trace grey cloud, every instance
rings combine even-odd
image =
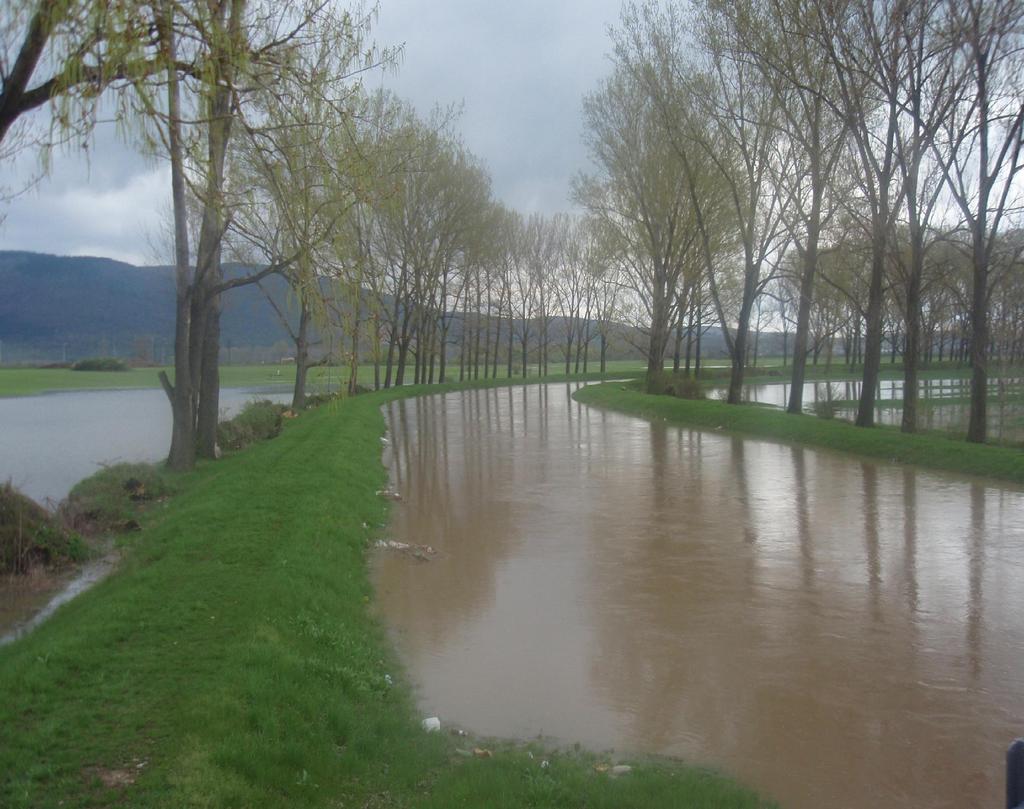
[[[581,141],[580,99],[609,71],[607,26],[618,19],[619,0],[573,0],[569,2],[423,2],[419,0],[384,0],[372,37],[381,45],[405,44],[405,55],[398,75],[367,80],[371,85],[381,82],[412,101],[424,115],[436,104],[463,104],[463,114],[455,124],[470,149],[485,162],[493,175],[495,196],[525,212],[554,212],[572,207],[568,197],[570,177],[587,164]],[[0,228],[0,247],[62,253],[104,255],[142,263],[154,261],[148,243],[169,197],[165,168],[126,145],[112,125],[99,126],[87,151],[73,147],[55,157],[50,177],[7,207],[7,220]],[[36,159],[26,155],[0,169],[0,186],[11,186],[36,171]]]

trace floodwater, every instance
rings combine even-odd
[[[158,389],[140,390],[110,390],[64,392],[22,397],[0,398],[0,481],[10,481],[26,495],[40,502],[57,502],[65,497],[74,484],[97,471],[103,465],[121,462],[155,461],[166,456],[170,443],[172,422],[170,407],[164,392]],[[222,418],[231,417],[252,399],[269,399],[279,402],[290,402],[291,388],[286,387],[221,389],[220,400]]]
[[[920,429],[942,431],[962,434],[966,431],[969,417],[969,379],[928,379],[920,381],[919,392],[921,406],[918,415]],[[1005,377],[991,381],[989,388],[988,423],[989,438],[999,442],[1024,442],[1024,410],[1018,401],[1022,379]],[[819,406],[839,400],[845,404],[835,406],[834,415],[838,418],[854,421],[861,388],[860,381],[810,382],[805,384],[803,398],[805,412],[814,413]],[[876,424],[900,426],[902,420],[902,407],[885,403],[903,399],[903,380],[883,380],[878,383],[876,399],[879,404],[875,412]],[[781,383],[744,385],[742,399],[747,402],[786,408],[791,384]],[[724,399],[727,393],[725,386],[708,390],[709,398]]]
[[[103,579],[113,571],[118,561],[118,553],[110,549],[100,557],[81,566],[59,573],[35,571],[26,577],[10,576],[0,583],[0,646],[10,643],[27,634],[49,618],[58,608]]]
[[[587,408],[570,400],[571,385],[539,385],[404,400],[387,405],[392,485],[404,498],[394,507],[390,538],[437,548],[431,562],[388,551],[378,552],[374,571],[379,607],[416,686],[423,713],[486,735],[527,738],[541,735],[618,754],[654,752],[721,769],[792,809],[883,807],[994,807],[1002,804],[1005,748],[1024,726],[1024,490],[784,445],[671,427]]]

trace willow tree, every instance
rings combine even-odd
[[[131,0],[7,0],[0,8],[0,145],[8,155],[16,146],[9,141],[18,130],[17,124],[26,114],[50,104],[53,112],[49,136],[58,140],[73,134],[85,135],[94,123],[97,104],[105,91],[112,87],[126,88],[141,79],[152,76],[162,69],[161,52],[150,28],[152,21],[150,4]]]
[[[815,7],[815,42],[831,64],[836,83],[835,106],[845,120],[853,142],[855,158],[851,165],[857,179],[857,190],[846,210],[859,221],[872,249],[865,321],[864,360],[860,396],[855,424],[866,428],[874,425],[876,395],[881,363],[884,300],[891,258],[893,229],[901,209],[903,193],[896,143],[903,115],[903,74],[907,44],[903,36],[902,18],[905,0],[830,0]]]
[[[774,97],[777,114],[773,120],[790,146],[788,162],[776,165],[773,181],[787,200],[784,221],[798,260],[793,263],[796,313],[791,384],[787,412],[798,414],[803,411],[803,395],[814,290],[825,233],[844,194],[836,170],[846,145],[846,121],[835,109],[836,83],[831,64],[815,40],[817,19],[813,11],[813,0],[748,0],[720,7],[735,32],[738,51],[753,63]],[[787,311],[781,313],[784,329],[788,328]]]
[[[665,352],[678,302],[677,292],[683,277],[687,253],[696,247],[697,230],[689,178],[645,86],[627,69],[619,64],[598,90],[584,99],[585,141],[597,173],[578,176],[574,182],[573,196],[603,227],[648,322],[646,387],[649,392],[661,392]]]
[[[742,257],[741,289],[734,330],[730,328],[718,289],[717,275],[709,264],[709,284],[732,362],[727,402],[735,405],[741,401],[744,372],[747,361],[751,317],[757,300],[773,276],[789,238],[785,220],[792,201],[775,178],[792,167],[793,151],[791,140],[781,136],[783,116],[778,95],[762,71],[747,58],[741,29],[736,19],[726,12],[728,6],[708,0],[701,5],[695,37],[703,48],[696,61],[673,59],[675,77],[690,98],[694,115],[707,117],[708,127],[682,127],[676,140],[692,139],[715,169],[714,176],[723,185],[731,219],[735,224]]]
[[[414,358],[414,382],[425,383],[446,375],[448,335],[466,288],[467,266],[478,259],[485,235],[482,227],[491,219],[490,178],[477,159],[446,131],[447,122],[438,120],[424,122],[412,117],[402,123],[395,135],[407,144],[401,172],[388,181],[393,190],[376,201],[372,214],[365,222],[372,228],[366,249],[380,257],[374,261],[384,265],[388,280],[381,291],[391,299],[389,307],[381,306],[389,323],[388,368],[386,382],[404,383],[410,353]]]
[[[778,101],[754,63],[746,57],[736,26],[720,5],[709,1],[697,5],[693,16],[674,3],[663,9],[652,3],[626,8],[621,29],[616,35],[616,54],[652,100],[660,124],[688,181],[693,216],[700,239],[709,289],[732,362],[727,402],[740,403],[751,319],[756,300],[770,280],[785,246],[784,210],[789,201],[773,181],[779,163],[787,161],[787,143],[780,135]],[[726,305],[730,286],[737,292],[735,309]],[[722,236],[728,229],[734,233],[734,239]]]
[[[265,98],[258,127],[246,127],[232,152],[232,182],[238,190],[229,229],[242,248],[237,256],[263,274],[270,270],[286,279],[299,311],[295,322],[270,294],[267,298],[294,343],[296,372],[292,409],[304,408],[314,328],[324,334],[333,315],[342,314],[334,304],[333,290],[344,280],[344,265],[335,260],[340,235],[349,233],[342,225],[360,199],[371,165],[366,157],[372,150],[360,130],[370,108],[359,87],[341,87],[328,95],[323,87],[300,83],[290,86],[277,84],[272,98]],[[321,79],[333,75],[330,55],[322,52],[299,54],[300,58],[314,58],[319,63],[303,72]]]
[[[158,11],[159,31],[174,35],[193,70],[175,79],[181,102],[177,115],[168,114],[169,107],[154,110],[168,133],[178,132],[184,158],[172,183],[186,185],[202,207],[194,270],[180,268],[177,274],[179,302],[175,346],[175,381],[162,377],[171,402],[175,425],[169,462],[173,468],[187,468],[193,462],[195,447],[202,456],[216,455],[216,432],[219,408],[220,297],[225,291],[256,281],[273,271],[270,267],[245,277],[225,278],[221,268],[223,241],[237,189],[227,185],[229,145],[239,128],[250,132],[262,126],[267,102],[285,105],[294,102],[294,95],[279,88],[297,85],[333,89],[373,63],[378,55],[364,44],[369,21],[318,2],[251,2],[247,0],[210,0],[192,5],[167,1]],[[310,51],[331,56],[333,82],[323,83],[316,59],[307,58]],[[184,194],[172,195],[176,213],[185,205]],[[190,390],[183,394],[182,381]],[[172,149],[172,176],[175,163]]]

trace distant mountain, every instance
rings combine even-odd
[[[101,353],[129,357],[139,352],[139,345],[148,342],[152,353],[167,356],[173,338],[175,293],[172,267],[139,267],[105,258],[91,257],[66,257],[18,251],[0,251],[0,340],[4,341],[4,359],[17,361],[17,351],[49,362]],[[222,344],[240,347],[268,347],[289,338],[258,286],[245,286],[225,293],[222,326]],[[284,308],[288,294],[286,281],[273,276],[262,284]]]
[[[45,363],[69,361],[88,356],[111,356],[164,363],[172,358],[175,293],[172,267],[140,267],[105,258],[56,256],[22,251],[0,251],[0,363]],[[277,361],[293,352],[288,335],[259,287],[252,285],[234,289],[223,295],[222,338],[222,360],[229,362]],[[273,275],[261,283],[282,310],[291,312],[288,285],[282,278]],[[702,352],[706,358],[724,356],[724,343],[719,328],[713,327],[704,334]],[[640,357],[640,351],[632,346],[643,342],[635,333],[631,340],[615,339],[610,358]],[[559,355],[566,325],[556,317],[551,323],[549,352],[553,363]],[[763,354],[782,352],[780,335],[763,334],[761,348]],[[457,343],[462,329],[461,316],[455,314],[448,340]],[[242,267],[225,267],[226,274],[242,272]],[[668,354],[670,360],[673,348],[670,343]]]

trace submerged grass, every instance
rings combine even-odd
[[[605,384],[584,388],[574,395],[579,401],[592,406],[703,429],[718,430],[830,449],[888,461],[959,473],[982,476],[1024,484],[1024,453],[1012,448],[974,444],[937,434],[904,434],[894,427],[859,428],[847,422],[786,413],[776,408],[728,405],[718,400],[688,400],[642,393],[633,385]]]
[[[374,495],[386,482],[378,440],[384,429],[381,403],[402,396],[439,392],[450,387],[380,392],[326,406],[287,423],[281,436],[174,479],[177,497],[144,512],[122,570],[64,607],[37,631],[0,652],[0,805],[7,807],[73,806],[234,807],[527,807],[754,807],[764,805],[755,795],[716,775],[663,762],[640,763],[630,775],[614,780],[594,772],[592,756],[568,752],[549,754],[550,766],[542,769],[523,746],[496,747],[493,759],[463,758],[448,734],[425,734],[382,629],[370,616],[365,552],[371,533],[386,520],[387,501]]]

